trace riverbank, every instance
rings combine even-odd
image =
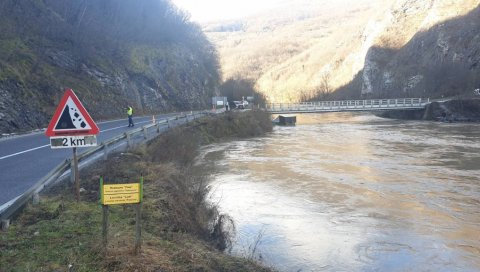
[[[202,149],[204,159],[199,167],[208,168],[212,174],[212,199],[219,202],[222,211],[229,214],[236,221],[237,237],[232,252],[241,254],[253,244],[257,245],[255,253],[265,263],[285,271],[480,271],[480,217],[478,211],[480,195],[480,140],[480,124],[468,123],[416,122],[384,119],[362,112],[298,114],[296,127],[278,127],[267,136],[212,145]]]
[[[408,120],[425,120],[432,121],[455,122],[480,122],[480,98],[471,98],[469,99],[458,99],[439,102],[431,102],[425,109],[419,110],[401,110],[385,111],[376,113],[377,116],[385,118]]]
[[[201,145],[237,138],[259,136],[272,129],[269,113],[255,111],[230,113],[219,116],[201,119],[182,127],[173,129],[154,140],[125,153],[116,154],[104,163],[99,163],[81,172],[81,201],[77,203],[70,185],[58,186],[43,194],[39,205],[29,205],[20,216],[14,220],[9,230],[0,234],[0,271],[271,271],[252,261],[227,255],[222,252],[230,245],[233,224],[227,215],[221,213],[206,200],[208,177],[192,167]],[[142,232],[143,244],[140,254],[133,255],[135,216],[133,205],[110,206],[108,247],[105,255],[103,250],[101,231],[102,211],[98,201],[99,180],[102,175],[107,183],[126,183],[137,182],[144,175],[144,201],[142,205]]]

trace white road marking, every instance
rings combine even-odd
[[[0,160],[6,159],[11,157],[19,155],[39,149],[49,146],[51,145],[49,144],[37,147],[15,153],[1,157],[0,156]],[[102,132],[105,132],[121,128],[125,128],[124,124],[123,126],[121,126],[104,130],[100,131]],[[151,120],[146,120],[148,121],[137,122],[137,124],[152,122]]]
[[[120,126],[104,130],[101,130],[101,132],[105,132],[121,128],[125,128],[125,125],[121,126]],[[153,122],[149,120],[146,121],[138,122],[135,123],[140,124],[149,122]]]
[[[39,149],[49,146],[50,146],[50,144],[46,144],[48,145],[45,145],[37,147],[22,151],[12,154],[1,157],[0,156],[0,160],[1,160],[11,157],[25,153]]]
[[[122,126],[116,127],[108,129],[102,130],[99,132],[105,132],[117,129],[126,127],[124,125]]]

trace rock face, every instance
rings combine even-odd
[[[72,88],[94,119],[125,116],[124,109],[127,104],[132,105],[136,114],[153,113],[207,108],[218,86],[220,78],[215,50],[198,27],[188,21],[188,16],[165,0],[119,1],[98,1],[7,0],[0,2],[0,132],[5,133],[32,129],[46,126],[66,88]]]
[[[437,97],[468,93],[480,87],[479,71],[480,45],[479,8],[480,0],[342,0],[335,1],[323,0],[285,0],[286,7],[239,22],[206,27],[207,33],[218,45],[222,60],[222,68],[226,77],[241,74],[255,81],[256,87],[268,97],[271,102],[303,101],[310,99],[350,99],[364,97],[401,97],[412,96]],[[338,91],[330,96],[324,94],[331,91]]]
[[[309,96],[328,79],[329,90],[349,83],[363,67],[366,53],[375,40],[363,40],[362,33],[371,18],[375,18],[384,12],[394,0],[284,0],[257,15],[234,22],[221,22],[204,25],[208,37],[217,45],[220,54],[224,79],[234,78],[239,75],[255,82],[257,88],[272,102],[298,101]],[[368,27],[368,35],[383,30],[378,28],[375,22]]]
[[[434,102],[430,104],[423,110],[386,111],[377,113],[378,116],[386,118],[413,120],[427,120],[432,121],[455,122],[480,122],[480,98],[476,99],[461,99],[442,102]]]
[[[31,128],[35,128],[39,124],[44,124],[48,121],[44,113],[43,113],[38,110],[38,102],[32,101],[34,103],[26,104],[15,99],[14,99],[11,93],[0,87],[0,122],[1,134],[8,133],[21,130],[26,127]],[[11,86],[8,90],[14,90],[17,88],[15,86]]]
[[[418,1],[402,0],[396,2],[381,22],[383,31],[375,33],[369,39],[375,41],[366,54],[364,68],[359,74],[360,80],[355,80],[341,90],[364,97],[438,97],[471,94],[475,89],[480,87],[480,0],[464,0],[452,1],[432,0]]]

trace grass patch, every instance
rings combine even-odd
[[[100,260],[99,248],[97,242],[99,240],[97,227],[100,222],[100,209],[90,203],[75,203],[63,200],[59,197],[45,198],[38,206],[30,206],[25,211],[6,233],[1,235],[0,246],[2,253],[0,259],[2,271],[51,271],[60,270],[65,271],[69,264],[75,265],[77,271],[95,271]]]
[[[269,114],[260,112],[231,113],[215,118],[206,118],[170,131],[149,143],[127,153],[123,153],[110,157],[107,162],[101,163],[82,171],[81,182],[82,191],[80,204],[76,202],[70,185],[59,185],[42,196],[40,204],[36,206],[28,206],[7,232],[0,233],[0,271],[68,271],[69,266],[75,271],[271,271],[249,260],[238,258],[224,254],[222,250],[228,247],[234,225],[227,215],[220,214],[217,209],[206,201],[208,178],[192,167],[198,148],[203,144],[238,136],[256,135],[271,129]],[[99,177],[103,176],[106,183],[116,183],[137,182],[143,173],[145,180],[144,200],[142,210],[142,233],[143,243],[141,252],[138,256],[133,255],[135,219],[133,205],[110,206],[108,248],[105,256],[101,244],[101,208],[98,202]],[[263,121],[252,122],[256,116]]]

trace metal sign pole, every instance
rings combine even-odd
[[[136,203],[135,211],[136,215],[135,222],[136,220],[135,229],[135,248],[134,253],[136,256],[140,252],[141,244],[141,210],[142,204],[141,202],[137,204]]]
[[[137,255],[140,253],[142,241],[141,236],[141,214],[143,194],[143,175],[142,175],[139,183],[111,184],[104,184],[103,177],[100,177],[100,202],[103,211],[102,228],[103,247],[105,256],[107,251],[108,221],[108,205],[125,204],[135,204],[135,239],[134,254]]]
[[[107,205],[103,205],[102,203],[102,241],[103,239],[102,243],[104,251],[104,256],[108,255],[107,254],[108,236],[108,220],[109,206]]]
[[[104,187],[104,183],[102,175],[100,178],[100,186],[99,190],[100,194],[100,203],[102,207],[102,241],[104,257],[106,257],[107,253],[108,233],[108,214],[109,212],[108,205],[104,205],[104,192],[103,194]]]
[[[140,252],[141,244],[141,213],[143,198],[143,175],[142,175],[140,180],[139,197],[139,202],[136,206],[135,211],[136,209],[136,224],[135,228],[136,232],[135,239],[135,248],[134,252],[136,256]]]
[[[76,199],[78,203],[80,200],[80,194],[79,175],[78,161],[77,154],[77,149],[75,146],[73,149],[73,159],[74,167],[73,167],[75,182],[75,187]]]

